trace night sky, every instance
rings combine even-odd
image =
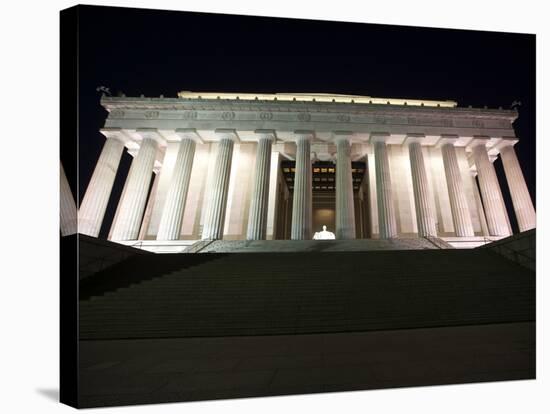
[[[80,157],[78,197],[82,199],[104,141],[99,129],[103,127],[107,113],[99,104],[100,95],[95,88],[101,85],[109,87],[114,96],[121,91],[128,96],[173,97],[181,90],[227,92],[320,92],[417,99],[456,100],[460,107],[468,107],[509,108],[513,100],[521,101],[519,117],[514,126],[520,141],[515,147],[533,200],[535,195],[535,36],[531,35],[301,20],[101,7],[80,6],[79,33],[79,111]],[[106,236],[131,158],[124,154],[100,236]],[[495,164],[514,231],[518,231],[500,159]],[[77,187],[74,171],[67,171],[73,190]]]

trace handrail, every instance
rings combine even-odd
[[[490,249],[503,248],[508,251],[511,252],[513,252],[516,256],[519,255],[526,258],[530,260],[532,260],[532,258],[526,255],[520,251],[518,250],[516,250],[510,247],[506,244],[501,244],[496,246],[490,247]]]
[[[531,264],[535,262],[533,258],[510,246],[513,242],[527,237],[529,236],[525,236],[516,239],[511,242],[500,242],[500,240],[496,241],[494,246],[489,243],[483,246],[483,247],[496,253],[502,255],[519,264],[526,261]],[[511,252],[513,259],[509,257]],[[519,259],[523,258],[524,260]]]
[[[140,248],[143,246],[143,240],[138,240],[137,242],[129,246],[131,247],[135,247]],[[139,244],[139,247],[138,246]]]

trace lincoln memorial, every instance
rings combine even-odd
[[[127,151],[133,158],[108,237],[111,241],[159,251],[181,251],[202,240],[310,240],[325,227],[338,239],[438,238],[456,247],[473,247],[511,235],[511,226],[493,163],[500,155],[520,232],[535,228],[535,211],[513,146],[518,142],[512,124],[518,115],[515,110],[459,107],[456,102],[322,94],[291,94],[207,93],[182,91],[177,98],[103,96],[100,103],[109,113],[101,132],[106,139],[78,212],[78,232],[97,238],[102,225],[123,151]]]

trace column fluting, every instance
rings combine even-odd
[[[180,142],[177,155],[161,218],[157,235],[157,240],[175,240],[179,239],[183,219],[183,215],[191,176],[196,144],[192,137],[183,136]]]
[[[252,192],[247,231],[247,240],[266,240],[267,223],[268,203],[271,165],[271,159],[272,143],[274,138],[274,134],[263,134],[258,140],[254,173],[254,180],[252,188]]]
[[[478,185],[475,176],[477,173],[472,171],[471,176],[472,184],[476,206],[479,218],[482,234],[485,236],[489,236],[489,233],[485,213],[478,188]]]
[[[449,197],[454,227],[456,236],[461,237],[469,237],[474,236],[474,232],[470,213],[464,189],[464,185],[459,167],[455,149],[453,143],[447,142],[442,145],[441,149]]]
[[[356,239],[355,216],[351,160],[351,146],[349,137],[342,136],[336,138],[337,157],[336,168],[336,239]]]
[[[388,155],[386,144],[383,140],[375,140],[374,145],[377,201],[379,229],[379,237],[383,239],[391,238],[397,236],[397,228],[393,202],[391,178]]]
[[[79,232],[93,237],[97,237],[100,231],[119,165],[124,148],[124,143],[119,137],[121,133],[110,133],[102,131],[107,137],[82,201],[79,208],[78,215],[78,222]]]
[[[473,146],[472,153],[478,174],[478,179],[489,231],[491,236],[506,236],[510,234],[507,221],[506,213],[504,209],[504,202],[494,167],[490,160],[484,142]]]
[[[409,143],[409,154],[413,186],[418,232],[419,236],[423,237],[432,236],[437,236],[436,222],[433,210],[430,203],[431,194],[427,177],[422,149],[420,143],[414,141]]]
[[[526,231],[536,227],[536,214],[521,168],[514,149],[512,145],[507,145],[500,150],[500,153],[507,181],[511,196],[515,214],[517,219],[520,232]]]
[[[74,234],[78,231],[77,224],[77,214],[75,201],[70,187],[62,164],[60,162],[60,228],[62,236],[66,236]]]
[[[118,216],[113,228],[112,237],[113,240],[136,240],[138,236],[146,202],[158,146],[157,140],[148,136],[143,136],[140,145],[139,151],[132,162],[132,166],[128,175],[126,189],[123,197],[120,202],[120,208]]]
[[[230,176],[234,143],[233,139],[228,137],[222,137],[218,143],[218,148],[214,168],[212,185],[210,189],[209,202],[205,215],[205,219],[201,238],[204,240],[218,240],[223,238],[224,226]]]
[[[292,240],[306,240],[311,238],[312,216],[312,184],[310,146],[311,135],[298,135],[296,139],[296,158],[294,182],[293,197],[291,237]]]

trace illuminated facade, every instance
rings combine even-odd
[[[103,220],[122,153],[126,150],[134,157],[109,235],[110,240],[131,244],[175,246],[173,251],[179,251],[199,240],[311,239],[324,225],[340,239],[415,237],[439,237],[457,246],[469,247],[510,235],[511,228],[492,161],[501,155],[520,231],[535,228],[535,211],[513,147],[517,140],[512,125],[517,116],[516,110],[459,108],[455,102],[376,98],[350,95],[309,94],[242,94],[181,92],[177,98],[114,97],[104,96],[101,102],[109,114],[102,132],[107,139],[78,212],[79,232],[97,237]]]

